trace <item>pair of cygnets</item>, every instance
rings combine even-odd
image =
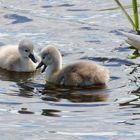
[[[92,61],[82,61],[65,66],[67,67],[62,68],[62,57],[58,49],[52,45],[49,45],[41,51],[40,56],[41,54],[41,61],[39,62],[36,61],[33,51],[33,44],[31,41],[27,40],[22,40],[19,44],[18,46],[10,45],[1,47],[0,50],[0,67],[6,69],[10,71],[25,72],[32,72],[39,68],[43,66],[42,72],[44,72],[47,67],[46,74],[47,81],[57,85],[68,86],[80,86],[78,87],[90,86],[98,84],[107,84],[107,83],[109,79],[109,73],[107,69],[106,69],[102,66],[97,64]]]

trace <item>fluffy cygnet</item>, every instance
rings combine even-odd
[[[19,45],[9,45],[0,47],[0,67],[7,70],[11,71],[24,72],[31,72],[36,70],[36,68],[37,64],[35,64],[37,61],[34,56],[33,51],[33,43],[29,40],[25,39],[20,41]]]
[[[131,45],[140,50],[140,36],[138,35],[137,35],[130,33],[125,32],[121,32],[123,35],[127,37],[127,38],[126,42]]]
[[[41,58],[42,60],[37,67],[37,69],[44,65],[44,67],[42,70],[43,73],[47,67],[46,73],[47,71],[47,81],[48,81],[57,85],[82,87],[86,86],[90,86],[98,84],[105,84],[107,83],[109,79],[109,75],[108,70],[107,70],[103,67],[97,64],[92,61],[82,61],[65,66],[67,67],[62,68],[62,57],[58,49],[50,45],[48,47],[44,48],[41,52]]]

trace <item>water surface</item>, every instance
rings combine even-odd
[[[140,136],[139,130],[140,124],[140,103],[137,96],[134,97],[135,94],[139,95],[139,66],[138,68],[139,59],[130,59],[128,58],[134,51],[124,42],[125,38],[118,31],[131,31],[131,26],[112,0],[93,0],[95,1],[87,0],[82,1],[78,0],[73,1],[67,0],[60,0],[56,1],[52,0],[23,0],[19,1],[15,0],[0,0],[0,46],[11,43],[15,44],[24,37],[31,39],[35,44],[35,51],[38,52],[45,46],[50,43],[57,44],[63,55],[63,63],[64,65],[77,60],[91,60],[107,67],[110,71],[111,78],[107,87],[106,88],[84,89],[67,89],[45,86],[45,74],[35,73],[27,74],[13,73],[0,69],[0,130],[1,140],[7,140],[11,139],[16,140],[29,140],[44,140],[48,139],[61,140],[71,140],[75,139],[80,140],[133,140],[138,140]],[[130,5],[131,1],[129,0],[125,4],[130,12],[132,11]],[[133,94],[134,101],[124,103],[120,100],[131,99]]]

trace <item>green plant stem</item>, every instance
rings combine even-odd
[[[139,20],[138,11],[137,0],[132,0],[133,11],[134,15],[134,20],[136,28],[136,30],[139,29]]]

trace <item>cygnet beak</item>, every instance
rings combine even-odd
[[[36,68],[37,69],[38,69],[43,66],[44,66],[41,72],[43,73],[47,67],[42,61],[41,61]]]
[[[36,60],[34,55],[31,53],[30,52],[29,57],[34,63],[37,63],[37,60]]]

